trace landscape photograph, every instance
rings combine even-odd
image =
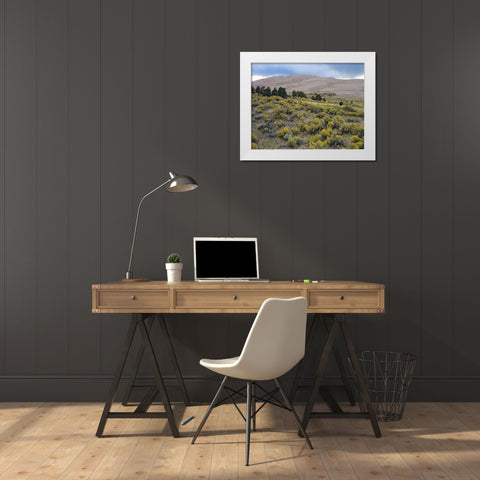
[[[289,149],[360,150],[364,149],[364,63],[251,63],[251,150]]]

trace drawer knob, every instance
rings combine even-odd
[[[233,300],[237,300],[238,297],[235,295],[233,295]]]
[[[131,300],[135,300],[136,298],[135,294],[134,296],[133,294],[131,297]]]
[[[339,298],[340,300],[344,300],[344,296],[342,294]]]

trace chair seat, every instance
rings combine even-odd
[[[255,365],[256,361],[250,362],[239,362],[240,356],[222,359],[201,359],[199,363],[210,370],[224,376],[245,380],[259,381],[270,380],[277,377],[274,374],[273,377],[270,370],[266,372],[259,369],[255,369]]]
[[[208,369],[221,375],[244,380],[269,380],[273,377],[263,374],[258,374],[255,370],[244,363],[240,363],[239,360],[240,356],[222,359],[201,359],[200,364]]]
[[[240,356],[236,356],[236,357],[220,359],[201,359],[200,362],[201,365],[207,368],[215,371],[215,368],[220,368],[231,367],[238,361],[239,357]]]

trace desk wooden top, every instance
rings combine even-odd
[[[251,282],[201,282],[185,281],[173,283],[162,281],[151,281],[147,282],[115,282],[92,285],[92,312],[97,313],[256,313],[266,298],[289,298],[300,296],[307,298],[309,313],[383,313],[385,309],[385,286],[381,284],[353,281],[324,281],[317,283],[301,283],[285,281]]]

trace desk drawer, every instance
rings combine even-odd
[[[168,308],[169,304],[169,291],[167,290],[162,291],[134,290],[99,290],[97,298],[98,306],[99,309],[117,309],[134,310],[146,308],[156,309],[163,308]]]
[[[194,309],[217,309],[242,308],[259,308],[265,299],[270,298],[291,298],[303,295],[301,290],[265,290],[261,291],[240,289],[237,291],[233,289],[231,290],[179,290],[175,291],[175,308]]]
[[[378,290],[359,290],[355,291],[331,290],[312,290],[308,292],[308,303],[310,308],[319,308],[346,309],[376,309],[383,308],[380,298]]]

